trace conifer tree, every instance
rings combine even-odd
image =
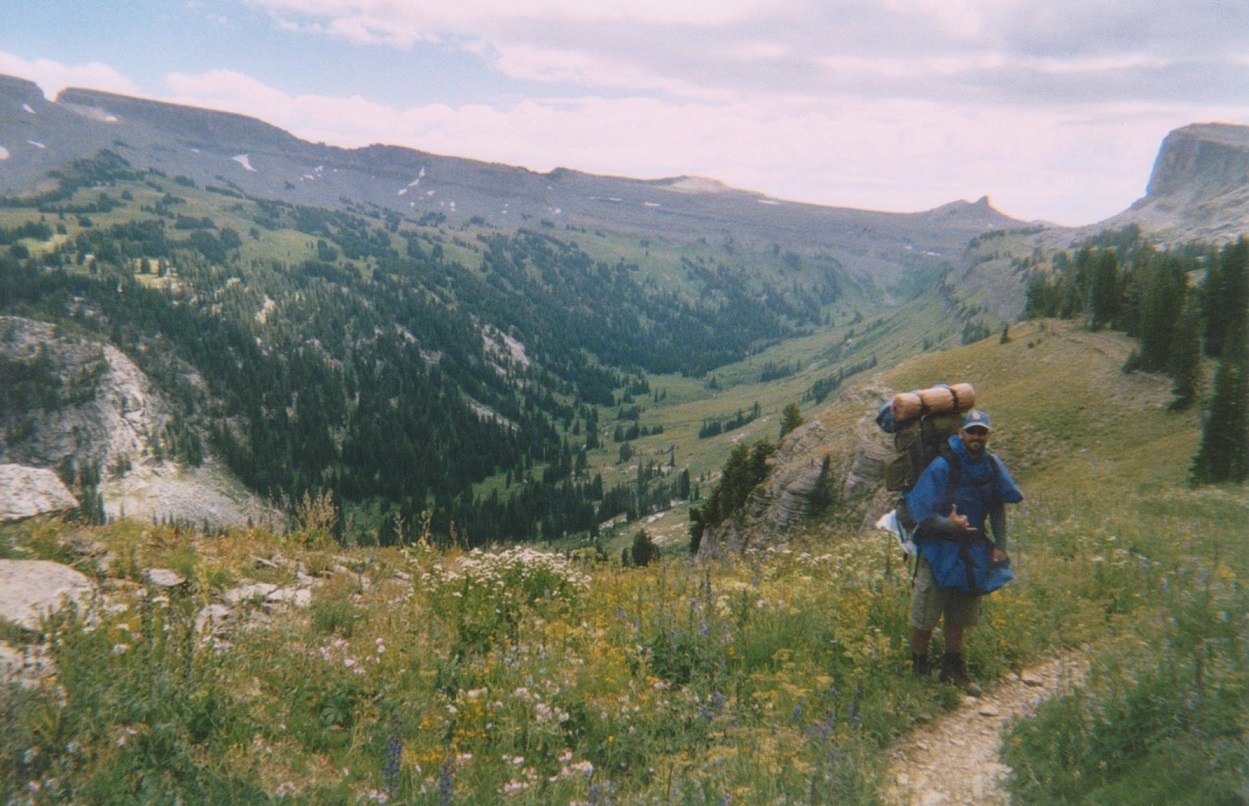
[[[1174,397],[1169,407],[1177,411],[1189,408],[1197,400],[1202,358],[1200,302],[1196,295],[1190,294],[1175,330],[1170,352],[1168,372],[1173,379],[1172,393]]]
[[[782,416],[780,436],[782,438],[789,433],[803,424],[803,419],[801,415],[799,405],[792,402],[785,406],[782,412]]]
[[[1118,314],[1119,288],[1119,268],[1116,253],[1112,250],[1101,250],[1093,260],[1093,264],[1090,295],[1090,328],[1096,331],[1113,323]]]
[[[1243,324],[1227,334],[1223,357],[1215,374],[1212,398],[1203,423],[1203,435],[1201,444],[1192,466],[1192,477],[1195,483],[1242,483],[1249,479],[1249,346],[1246,342],[1246,330]]]
[[[1149,371],[1164,371],[1168,366],[1175,325],[1179,318],[1186,295],[1186,279],[1182,265],[1173,255],[1161,255],[1154,259],[1148,269],[1139,333],[1141,345],[1140,368]]]
[[[1205,281],[1206,335],[1206,353],[1213,357],[1221,356],[1230,333],[1243,325],[1249,313],[1249,242],[1243,236],[1236,242],[1228,245],[1211,261]]]

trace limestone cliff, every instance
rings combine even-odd
[[[1124,212],[1095,226],[1100,229],[1135,223],[1147,233],[1166,241],[1177,242],[1196,239],[1226,241],[1249,232],[1249,127],[1222,123],[1207,123],[1186,126],[1173,131],[1165,138],[1156,159],[1145,195]]]
[[[134,361],[115,347],[67,334],[47,323],[16,317],[0,317],[0,462],[47,469],[62,468],[71,459],[78,469],[91,462],[100,472],[105,511],[110,518],[167,519],[209,524],[275,523],[280,520],[209,456],[200,467],[182,467],[163,456],[156,443],[172,415],[172,408]]]
[[[70,457],[79,463],[91,462],[102,469],[143,462],[150,452],[150,439],[164,426],[170,412],[145,375],[125,354],[111,346],[67,335],[48,323],[13,317],[0,317],[0,367],[5,373],[4,405],[0,405],[0,423],[5,433],[0,445],[0,460],[35,466],[54,467]]]
[[[873,419],[880,404],[894,395],[892,390],[871,383],[842,393],[838,405],[827,408],[786,436],[778,447],[769,476],[748,501],[742,516],[707,530],[699,547],[699,557],[718,557],[752,548],[783,543],[796,526],[812,515],[817,494],[827,496],[839,502],[838,509],[868,525],[892,505],[882,487],[884,460],[891,450]]]

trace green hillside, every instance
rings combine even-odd
[[[199,185],[185,177],[134,169],[118,155],[106,152],[60,172],[60,187],[39,197],[5,200],[0,209],[0,312],[54,322],[87,338],[111,342],[133,357],[176,405],[187,428],[258,494],[283,503],[329,492],[347,521],[363,525],[349,540],[394,540],[376,513],[400,513],[410,521],[431,508],[443,533],[454,520],[477,542],[585,532],[616,513],[600,494],[587,492],[598,469],[611,467],[618,445],[604,445],[622,408],[649,395],[645,377],[663,373],[694,381],[776,344],[822,331],[829,321],[874,307],[834,261],[787,252],[780,243],[754,250],[727,242],[648,240],[533,221],[532,227],[508,232],[476,219],[453,225],[435,213],[415,221],[364,204],[333,210],[249,198],[230,188]],[[14,430],[26,413],[1,411]],[[198,447],[177,459],[196,461],[204,451]]]
[[[295,501],[328,494],[339,513],[335,537],[343,542],[394,543],[393,515],[410,522],[432,510],[436,535],[446,535],[453,523],[474,546],[498,540],[596,540],[602,524],[658,514],[712,477],[736,440],[779,430],[775,414],[794,401],[810,411],[847,379],[921,351],[956,343],[971,321],[986,328],[978,304],[915,282],[891,295],[819,250],[703,237],[639,236],[535,220],[518,230],[504,230],[476,217],[456,224],[435,213],[413,220],[370,205],[347,203],[334,210],[248,197],[237,190],[136,168],[107,150],[58,172],[59,187],[41,196],[0,200],[0,313],[49,321],[75,337],[115,344],[140,365],[176,410],[176,425],[147,456],[113,458],[119,468],[166,456],[190,466],[213,454],[253,491],[293,516]],[[28,434],[52,412],[5,406],[0,416],[10,434]],[[81,455],[57,455],[40,463],[76,469],[72,483],[100,475]],[[29,374],[20,359],[9,374]]]
[[[679,547],[646,567],[624,567],[589,550],[565,556],[521,549],[487,552],[436,546],[421,521],[402,524],[409,548],[342,548],[329,541],[331,510],[309,506],[300,529],[282,536],[244,529],[209,538],[171,527],[123,523],[90,528],[43,520],[5,528],[0,548],[7,557],[47,557],[73,562],[99,579],[107,596],[84,612],[51,620],[38,647],[55,658],[59,677],[28,689],[5,685],[0,734],[0,785],[7,797],[71,801],[519,803],[786,802],[872,803],[881,791],[886,747],[912,727],[960,703],[954,689],[910,678],[906,618],[910,578],[885,535],[809,522],[787,546],[717,563],[692,562]],[[866,373],[804,415],[825,419],[833,452],[870,407],[859,386],[918,387],[942,380],[972,382],[998,428],[993,445],[1013,470],[1027,498],[1011,515],[1017,581],[990,599],[984,622],[967,641],[972,675],[986,686],[1061,649],[1083,653],[1093,665],[1087,687],[1039,709],[1008,736],[1005,756],[1020,774],[1010,784],[1021,802],[1236,802],[1244,793],[1249,665],[1246,656],[1249,496],[1244,487],[1189,488],[1185,474],[1200,435],[1196,414],[1167,412],[1169,380],[1119,371],[1131,346],[1124,337],[1050,321],[1012,328],[1010,337],[919,356],[878,375]],[[247,581],[310,590],[308,608],[244,599],[224,622],[196,627],[195,615]],[[174,568],[190,582],[154,600],[139,583],[148,567]],[[71,549],[93,540],[110,549],[99,570]],[[674,381],[668,411],[698,406]],[[689,408],[687,429],[703,412]]]

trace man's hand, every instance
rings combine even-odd
[[[957,514],[957,506],[953,505],[948,519],[951,529],[958,531],[973,531],[969,523],[968,516]]]

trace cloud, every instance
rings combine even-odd
[[[1142,3],[1138,0],[1049,0],[1045,3],[990,0],[622,0],[591,4],[582,0],[526,0],[503,4],[488,0],[427,0],[419,4],[393,0],[251,0],[291,27],[364,45],[409,48],[420,42],[437,42],[476,55],[502,76],[518,81],[573,85],[589,90],[661,93],[677,98],[714,99],[835,94],[921,100],[1062,105],[1148,98],[1242,104],[1249,81],[1249,4],[1212,0]]]
[[[25,78],[38,84],[48,98],[54,98],[65,87],[85,87],[124,94],[138,94],[136,85],[109,66],[95,62],[82,65],[67,66],[48,59],[38,59],[30,61],[0,50],[0,73]]]

